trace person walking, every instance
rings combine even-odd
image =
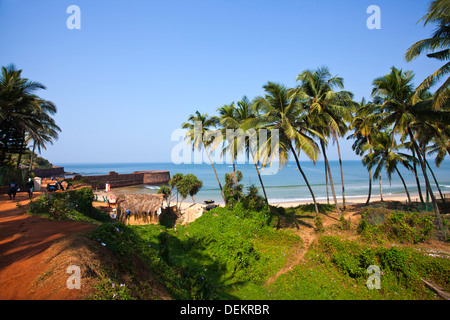
[[[9,189],[8,194],[11,201],[11,199],[15,200],[15,198],[17,191],[19,187],[19,185],[16,180],[13,180],[9,185]]]
[[[29,179],[26,183],[25,186],[29,196],[29,199],[31,199],[33,194],[34,188],[34,183],[30,177]]]

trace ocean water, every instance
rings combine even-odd
[[[218,184],[210,164],[187,164],[159,163],[112,163],[80,164],[58,163],[57,166],[63,166],[66,172],[73,172],[85,175],[99,175],[106,174],[110,171],[114,171],[120,174],[136,171],[165,170],[170,171],[171,176],[178,172],[184,174],[191,173],[197,176],[203,182],[203,186],[195,198],[196,203],[211,199],[219,203],[223,202]],[[262,179],[270,202],[312,200],[310,193],[299,171],[295,162],[289,162],[284,167],[280,168],[276,174],[271,174],[263,169]],[[350,203],[352,198],[368,196],[368,181],[369,175],[367,170],[358,159],[354,161],[343,161],[343,168],[346,200]],[[324,163],[319,161],[314,164],[310,161],[301,163],[302,169],[305,173],[317,200],[326,200],[326,189],[324,169]],[[443,192],[450,192],[450,160],[442,163],[437,169],[433,161],[429,161]],[[261,192],[260,183],[253,164],[236,164],[236,169],[243,173],[242,184],[246,187],[253,184],[259,188]],[[398,175],[394,174],[390,182],[386,175],[382,175],[383,194],[405,194],[402,183]],[[342,194],[340,170],[338,161],[330,161],[332,176],[337,197],[342,199]],[[141,185],[115,189],[120,192],[135,193],[156,193],[159,186],[149,185]],[[417,193],[417,189],[414,174],[403,168],[399,168],[411,194]],[[216,170],[223,186],[225,173],[229,173],[233,170],[231,164],[215,164]],[[372,195],[379,195],[379,181],[372,181]],[[423,191],[425,190],[423,177],[419,168],[419,177]],[[437,191],[431,174],[428,174],[433,190]],[[330,201],[332,201],[332,194],[330,189],[329,193]],[[189,197],[186,201],[192,201]]]

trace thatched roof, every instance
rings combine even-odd
[[[118,220],[123,221],[130,217],[134,217],[136,219],[144,218],[145,222],[150,223],[154,222],[158,222],[158,216],[157,211],[161,208],[161,204],[163,199],[163,194],[118,194],[116,197]]]
[[[118,209],[126,211],[129,210],[131,214],[141,214],[155,212],[160,208],[163,198],[163,194],[120,194],[116,196],[116,201]]]

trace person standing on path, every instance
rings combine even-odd
[[[34,184],[31,178],[28,178],[30,179],[26,182],[25,186],[27,190],[29,197],[30,200],[32,198],[32,196],[34,189]]]
[[[19,187],[19,186],[16,180],[13,180],[9,185],[9,189],[8,194],[11,201],[11,199],[15,200],[15,198],[17,191]]]

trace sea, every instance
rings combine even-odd
[[[186,174],[190,173],[196,176],[203,182],[203,186],[194,198],[195,202],[202,202],[206,200],[212,200],[218,203],[223,203],[218,183],[211,165],[207,163],[197,164],[162,163],[58,163],[54,165],[64,166],[65,171],[85,175],[103,175],[113,171],[120,174],[131,173],[135,171],[149,171],[158,170],[169,171],[171,176],[177,173]],[[261,177],[270,203],[304,201],[312,200],[310,193],[299,171],[295,162],[289,162],[281,168],[261,168]],[[343,161],[343,172],[346,202],[351,202],[352,198],[367,197],[369,186],[369,173],[360,160]],[[314,164],[310,161],[301,162],[301,166],[307,178],[317,200],[327,200],[324,165],[324,161],[318,161]],[[450,194],[450,160],[445,160],[438,169],[431,159],[429,162],[437,179],[442,192]],[[255,185],[262,192],[261,186],[253,163],[237,164],[235,168],[243,173],[242,182],[245,191],[248,186]],[[403,184],[397,174],[393,174],[391,180],[383,173],[382,178],[382,185],[383,195],[405,195]],[[156,193],[160,186],[156,185],[139,185],[113,189],[116,192],[144,194],[149,193]],[[339,161],[329,161],[336,195],[338,199],[342,199],[342,188]],[[417,193],[416,181],[413,173],[401,167],[400,171],[407,185],[409,192],[413,195]],[[214,165],[223,187],[225,174],[233,171],[232,165],[227,163]],[[372,195],[380,195],[379,181],[372,180]],[[425,189],[425,183],[419,167],[418,170],[423,193]],[[435,182],[429,173],[430,182],[433,190],[437,191]],[[331,190],[329,190],[329,200],[333,202]],[[185,202],[193,202],[188,197]]]

